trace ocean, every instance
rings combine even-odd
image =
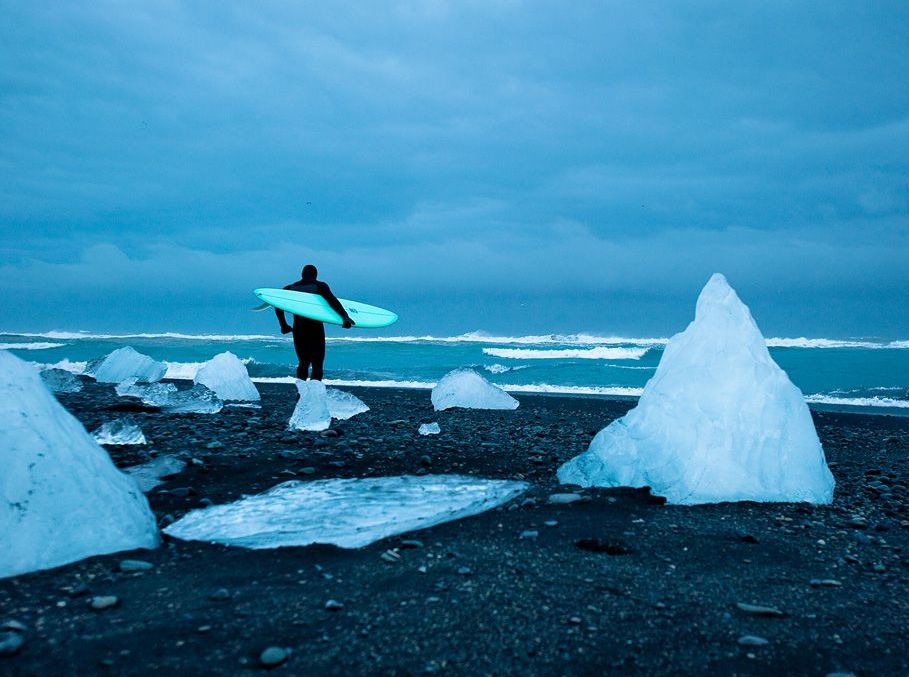
[[[508,391],[635,398],[654,372],[668,339],[571,335],[495,336],[477,332],[454,336],[375,336],[353,333],[329,337],[325,367],[327,383],[343,386],[429,388],[448,371],[461,367],[473,368]],[[0,349],[8,349],[21,358],[43,366],[56,366],[80,374],[88,361],[126,344],[168,364],[167,378],[191,379],[200,364],[218,353],[229,350],[245,361],[252,379],[262,382],[292,382],[296,361],[290,337],[278,335],[199,335],[168,333],[128,334],[97,334],[77,332],[0,333]],[[819,408],[909,415],[909,340],[772,338],[766,341],[773,357],[805,394],[808,402]]]

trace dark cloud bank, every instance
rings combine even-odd
[[[909,336],[909,87],[909,10],[904,3],[574,3],[314,3],[2,3],[0,75],[0,329],[271,330],[271,317],[249,314],[252,287],[287,283],[307,260],[318,264],[338,293],[399,309],[401,332],[550,332],[671,333],[690,319],[696,293],[712,271],[726,272],[768,334]]]

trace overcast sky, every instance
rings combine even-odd
[[[768,335],[909,337],[909,5],[905,2],[609,2],[591,3],[477,2],[42,2],[0,2],[0,329],[216,330],[258,333],[274,329],[274,316],[249,313],[252,287],[286,285],[311,261],[339,295],[393,308],[402,315],[395,332],[598,332],[666,335],[682,329],[692,316],[696,294],[712,272],[724,272]]]

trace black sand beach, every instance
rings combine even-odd
[[[336,436],[285,430],[296,396],[291,385],[261,385],[262,409],[227,408],[217,415],[171,415],[149,411],[130,412],[151,442],[146,447],[110,447],[113,460],[122,467],[174,452],[194,461],[147,496],[162,525],[210,501],[223,504],[287,480],[425,473],[454,473],[527,480],[533,488],[505,508],[350,551],[324,546],[255,551],[166,539],[159,549],[97,557],[53,570],[0,581],[0,622],[21,622],[26,642],[16,655],[0,657],[1,674],[144,674],[164,669],[186,674],[244,674],[262,670],[260,655],[268,646],[290,650],[277,670],[289,674],[665,674],[908,674],[909,657],[909,419],[815,412],[815,422],[838,485],[833,506],[743,503],[693,507],[666,506],[642,490],[584,490],[576,503],[551,504],[550,495],[571,490],[555,484],[556,467],[584,450],[595,432],[633,406],[624,401],[521,395],[518,411],[432,411],[427,391],[353,389],[372,410],[332,426]],[[112,388],[87,382],[83,393],[58,397],[90,430],[127,412]],[[148,571],[122,573],[118,565],[126,558],[152,563]],[[93,596],[117,596],[116,605],[100,611],[90,608]],[[421,438],[417,425],[438,420],[442,434]]]

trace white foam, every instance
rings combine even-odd
[[[55,363],[38,363],[32,362],[39,370],[56,369],[61,369],[77,375],[83,374],[87,366],[87,361],[71,361],[65,358]]]
[[[618,359],[631,360],[638,360],[647,352],[648,348],[595,347],[587,349],[524,349],[502,348],[483,348],[483,353],[491,356],[510,359],[605,359],[614,360]]]
[[[43,350],[57,348],[67,345],[63,343],[39,342],[31,342],[29,343],[0,343],[0,349],[11,350]]]
[[[805,397],[807,402],[812,403],[841,406],[909,409],[909,400],[901,400],[885,397],[862,397],[850,398],[821,394],[814,394]]]

